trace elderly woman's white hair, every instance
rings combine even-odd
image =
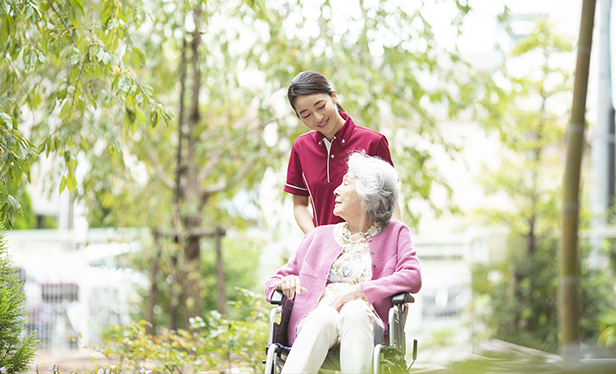
[[[352,153],[349,157],[348,162],[348,171],[353,174],[356,178],[355,182],[356,192],[361,202],[362,207],[366,212],[369,219],[382,224],[388,223],[397,206],[398,192],[397,184],[398,178],[398,174],[392,165],[378,157],[368,156],[364,151]]]

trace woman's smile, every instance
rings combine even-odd
[[[339,129],[343,126],[345,122],[338,112],[336,106],[337,98],[334,94],[333,98],[327,94],[315,94],[313,95],[301,96],[296,100],[295,105],[296,112],[302,121],[309,129],[318,131],[331,141]]]

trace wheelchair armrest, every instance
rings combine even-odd
[[[402,292],[392,296],[392,303],[395,305],[399,305],[409,303],[414,303],[414,298],[410,293],[406,292]]]
[[[272,296],[270,303],[273,305],[282,305],[284,298],[284,294],[281,292],[283,291],[275,290]]]

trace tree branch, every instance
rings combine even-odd
[[[240,172],[239,172],[231,179],[225,182],[221,182],[213,185],[208,188],[204,189],[201,195],[202,204],[209,198],[209,196],[215,193],[223,191],[231,187],[237,183],[241,180],[252,170],[254,165],[256,161],[260,156],[260,152],[257,152],[257,155],[244,165]]]
[[[160,179],[165,186],[171,189],[175,189],[175,182],[168,177],[165,172],[161,165],[151,144],[148,143],[146,146],[146,150],[151,161]]]

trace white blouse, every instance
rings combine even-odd
[[[334,295],[342,292],[350,287],[371,279],[372,275],[371,264],[371,257],[369,251],[369,245],[366,239],[379,233],[383,228],[375,223],[367,232],[361,233],[351,234],[345,221],[336,225],[333,232],[336,243],[342,247],[343,251],[333,264],[330,270],[326,286],[319,304],[331,304]]]

